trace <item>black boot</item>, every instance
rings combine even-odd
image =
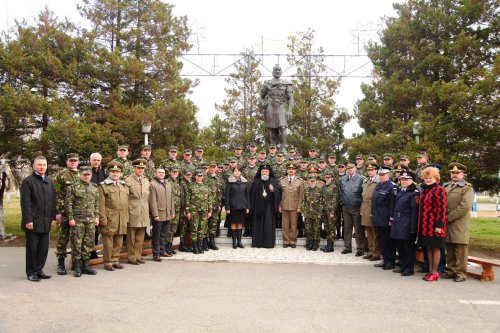
[[[304,229],[300,228],[299,227],[298,232],[297,238],[303,238],[304,236],[303,230]]]
[[[312,240],[308,238],[306,238],[306,250],[308,250],[308,251],[312,249]]]
[[[172,255],[178,254],[177,253],[173,248],[172,242],[169,242],[169,249]]]
[[[334,242],[332,241],[327,241],[327,245],[323,248],[323,250],[325,253],[334,252]]]
[[[249,237],[250,235],[249,230],[249,226],[247,225],[245,225],[245,228],[243,234],[244,237]]]
[[[230,236],[231,238],[233,234],[233,230],[229,228],[227,230],[227,235],[228,239]]]
[[[217,250],[219,249],[216,245],[215,241],[215,237],[214,236],[210,236],[209,241],[209,248],[213,250]]]
[[[242,233],[242,229],[238,229],[237,232],[238,232],[237,235],[237,247],[242,248],[244,248],[243,244],[241,243]]]
[[[237,231],[235,230],[233,230],[232,235],[232,245],[233,249],[236,249],[237,247]]]
[[[88,259],[95,259],[99,258],[97,252],[98,251],[92,251],[90,255],[90,258]]]
[[[76,277],[81,277],[82,273],[81,271],[80,260],[76,259],[74,259],[73,262],[72,267],[73,265],[74,275]]]
[[[57,270],[57,274],[60,275],[66,275],[67,273],[66,269],[65,268],[65,264],[64,262],[65,258],[63,257],[59,257],[58,259]]]
[[[96,275],[97,273],[96,271],[90,268],[89,264],[89,260],[83,260],[81,261],[82,265],[81,272],[83,274],[92,275]]]
[[[317,251],[319,247],[319,240],[314,240],[313,242],[312,251]]]
[[[184,252],[190,252],[189,248],[185,245],[184,241],[181,239],[179,247],[179,251]]]
[[[198,248],[198,244],[197,241],[193,240],[192,243],[192,250],[193,254],[198,254],[200,253]]]
[[[197,243],[198,249],[200,254],[203,254],[204,252],[204,248],[203,239],[198,239]]]
[[[205,237],[202,242],[203,244],[203,250],[205,251],[209,251],[209,248],[208,239],[209,238]]]

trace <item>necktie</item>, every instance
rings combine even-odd
[[[292,179],[293,178],[289,177],[289,184],[291,184]]]

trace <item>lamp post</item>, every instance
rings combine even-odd
[[[416,144],[419,145],[420,143],[420,137],[422,134],[422,126],[420,122],[416,121],[414,123],[412,128],[413,134],[415,137]]]
[[[151,122],[147,121],[143,121],[142,124],[142,132],[144,135],[144,144],[147,145],[148,145],[148,134],[151,133]]]

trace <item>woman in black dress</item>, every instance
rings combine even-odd
[[[230,220],[232,233],[233,250],[237,248],[237,247],[244,248],[241,242],[243,224],[245,223],[245,214],[248,214],[249,210],[249,197],[247,181],[241,174],[241,171],[237,166],[228,178],[225,189],[225,206],[226,214],[231,216]]]
[[[274,248],[275,244],[275,232],[278,209],[281,198],[281,189],[276,179],[270,166],[264,164],[259,167],[252,185],[250,193],[250,207],[252,214],[252,247]]]

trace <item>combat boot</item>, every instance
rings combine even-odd
[[[197,245],[199,253],[202,254],[204,253],[204,249],[203,240],[198,239],[200,240],[197,241]]]
[[[238,229],[237,232],[237,247],[242,248],[244,248],[243,244],[241,243],[242,233],[242,229]]]
[[[323,248],[323,250],[325,253],[334,252],[334,242],[332,241],[327,241],[327,245]]]
[[[73,260],[73,264],[74,276],[77,277],[81,277],[82,273],[81,271],[80,260],[76,259]]]
[[[181,240],[179,246],[179,251],[184,252],[190,252],[188,247],[187,247],[182,239]]]
[[[312,240],[308,238],[306,238],[306,250],[308,250],[308,251],[312,249]]]
[[[177,253],[173,248],[172,242],[169,242],[168,245],[168,249],[169,247],[170,254],[175,255]]]
[[[63,257],[58,257],[57,274],[60,275],[66,275],[67,273],[65,268],[65,264],[64,262],[65,258]]]
[[[313,240],[312,242],[313,244],[311,250],[313,251],[317,251],[319,247],[319,241],[317,240]]]
[[[96,271],[90,268],[89,264],[89,260],[82,260],[82,264],[81,273],[83,274],[92,275],[96,275],[97,273]]]
[[[193,240],[192,243],[192,250],[193,254],[198,254],[200,253],[198,249],[198,245],[197,241]]]
[[[209,249],[208,240],[206,236],[205,239],[204,237],[202,242],[203,246],[203,250],[205,251],[209,251]]]
[[[215,241],[215,237],[214,236],[210,236],[209,245],[210,249],[214,250],[218,250],[219,249],[216,245]]]
[[[236,234],[236,230],[233,230],[232,235],[232,245],[233,249],[237,249],[237,242],[236,238],[237,238]]]

